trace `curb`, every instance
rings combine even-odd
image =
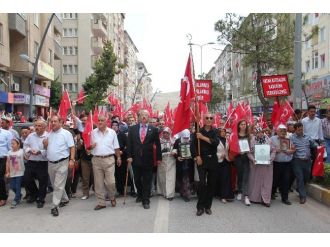
[[[307,184],[306,187],[307,192],[308,196],[329,207],[330,207],[330,190],[328,190],[316,184]]]

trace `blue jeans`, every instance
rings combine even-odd
[[[293,170],[297,180],[297,188],[300,198],[306,198],[306,194],[305,185],[308,181],[310,176],[311,170],[311,161],[309,160],[303,160],[295,158],[293,160]]]
[[[18,177],[14,177],[10,178],[10,188],[14,191],[15,195],[14,201],[19,202],[20,202],[21,198],[21,185],[23,177],[24,176],[20,176]]]
[[[327,154],[326,163],[330,163],[330,139],[325,139],[326,149]]]

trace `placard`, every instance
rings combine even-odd
[[[212,80],[196,80],[196,86],[195,84],[196,90],[196,92],[197,100],[202,102],[207,103],[211,101],[212,93]]]
[[[191,157],[190,147],[190,143],[180,143],[179,146],[180,146],[179,151],[180,149],[180,157],[183,159],[190,159]]]
[[[290,149],[290,139],[284,138],[280,138],[280,150],[282,151],[286,151]]]
[[[243,153],[250,152],[250,149],[249,144],[247,139],[240,139],[239,142],[240,153]]]
[[[256,164],[263,165],[269,165],[270,163],[270,145],[266,144],[262,144],[264,145],[255,145],[255,158]]]
[[[287,75],[273,75],[269,76],[261,76],[261,80],[263,91],[264,96],[265,98],[283,96],[288,96],[291,94]]]

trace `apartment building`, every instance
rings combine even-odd
[[[327,106],[322,106],[322,101],[326,102],[330,100],[330,66],[329,62],[330,50],[330,14],[314,13],[310,13],[308,14],[303,14],[302,37],[302,74],[303,72],[302,82],[305,86],[305,92],[309,102],[310,103],[322,108]],[[306,99],[303,96],[303,101]]]
[[[30,101],[30,83],[33,71],[35,60],[45,29],[52,14],[47,14],[33,13],[29,14],[19,13],[12,13],[8,14],[0,14],[0,76],[1,80],[0,87],[0,109],[10,112],[21,112],[28,116]],[[61,39],[62,25],[61,18],[56,14],[52,20],[51,25],[47,33],[42,47],[38,64],[35,84],[33,90],[34,95],[32,108],[34,113],[38,115],[46,116],[46,111],[49,106],[50,90],[51,83],[55,78],[55,73],[54,66],[58,67],[61,62]]]

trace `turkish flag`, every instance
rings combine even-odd
[[[78,95],[77,102],[79,104],[83,104],[84,102],[84,91],[85,90],[81,89]]]
[[[92,119],[94,124],[97,125],[98,125],[98,121],[99,111],[97,105],[94,110],[93,118]]]
[[[86,150],[90,148],[91,144],[91,133],[93,129],[93,125],[92,112],[89,113],[86,124],[84,130],[82,134],[82,137],[84,142],[85,148]]]
[[[67,119],[67,115],[68,109],[72,108],[71,107],[71,104],[69,95],[67,91],[64,91],[64,92],[61,99],[59,109],[58,115],[65,121]]]
[[[191,100],[195,97],[194,86],[193,68],[192,57],[192,56],[190,52],[188,59],[185,71],[184,77],[181,81],[180,100],[176,111],[172,135],[174,135],[180,132],[185,129],[189,129],[190,127],[190,123],[191,111],[190,104]]]
[[[230,121],[232,132],[230,136],[229,143],[229,147],[230,151],[236,154],[239,154],[240,152],[240,151],[238,143],[238,131],[237,126],[239,121],[243,119],[245,119],[245,112],[242,105],[240,104],[239,103],[232,113]]]
[[[280,107],[280,106],[277,96],[274,101],[272,114],[271,115],[271,121],[273,126],[275,126],[276,123],[277,125],[277,114]]]
[[[313,165],[312,176],[319,177],[323,177],[324,175],[324,163],[323,159],[325,151],[325,147],[323,146],[318,146],[317,149],[317,153],[316,158]]]
[[[194,86],[195,82],[194,84],[193,68],[192,55],[190,52],[189,55],[185,71],[184,77],[181,81],[181,89],[180,94],[181,100],[184,104],[184,109],[186,110],[191,107],[190,106],[191,99],[195,98]]]
[[[244,112],[245,110],[247,120],[249,124],[254,124],[254,119],[251,108],[249,103],[245,104],[244,105]]]
[[[277,108],[275,114],[274,121],[274,123],[272,118],[272,122],[275,130],[281,124],[287,125],[286,124],[287,122],[292,115],[293,115],[294,111],[291,106],[289,102],[286,100],[284,104],[278,107]],[[274,109],[273,112],[274,114]],[[273,118],[273,113],[272,116]]]
[[[258,121],[259,126],[264,129],[268,127],[266,119],[263,112],[262,113],[259,118]]]

